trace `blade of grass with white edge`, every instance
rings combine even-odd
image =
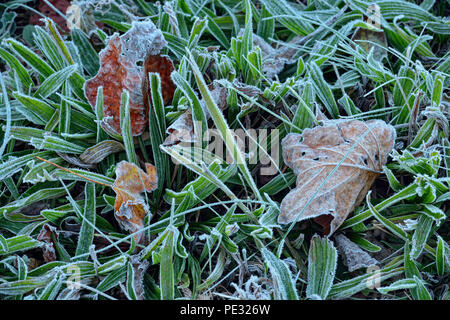
[[[188,55],[188,61],[191,67],[199,89],[205,102],[205,104],[215,124],[218,129],[225,144],[246,181],[249,185],[258,200],[263,200],[257,187],[246,164],[244,156],[239,148],[227,123],[221,111],[218,107],[211,95],[211,94],[199,69],[193,58],[191,53],[186,48]]]
[[[7,252],[6,252],[2,254],[6,255],[19,251],[24,251],[35,248],[44,246],[44,243],[35,239],[34,240],[31,236],[25,235],[18,235],[13,237],[5,239],[6,244]]]
[[[152,146],[152,151],[154,160],[158,175],[158,186],[154,193],[154,197],[158,203],[165,183],[170,183],[170,165],[168,156],[159,147],[157,147],[163,143],[166,130],[165,113],[164,105],[161,88],[161,80],[158,73],[150,73],[148,74],[151,92],[151,104],[149,100],[148,106],[150,106],[149,115],[149,123],[150,139]]]
[[[400,238],[406,241],[407,240],[409,239],[409,235],[402,229],[388,219],[382,216],[375,208],[371,203],[370,201],[370,197],[371,191],[369,191],[366,197],[366,202],[372,215],[390,231],[395,235]]]
[[[186,98],[190,101],[192,118],[194,131],[194,135],[198,144],[206,148],[206,141],[208,141],[207,132],[208,128],[207,123],[207,119],[202,107],[201,103],[193,89],[191,87],[188,81],[182,77],[180,73],[174,71],[171,75],[172,80],[177,87],[179,89],[183,92]]]
[[[10,68],[16,72],[18,77],[26,92],[28,89],[34,85],[28,70],[23,66],[22,65],[17,58],[7,51],[2,48],[0,48],[0,58],[1,58],[8,64]]]
[[[26,193],[21,195],[23,197],[15,201],[11,202],[4,206],[0,208],[0,219],[4,217],[4,215],[34,203],[45,200],[50,199],[54,199],[59,197],[63,195],[65,190],[62,186],[58,188],[43,188],[38,190],[34,192],[29,195]],[[75,185],[72,182],[67,188],[71,188]]]
[[[412,279],[400,279],[385,287],[380,287],[376,289],[382,294],[387,294],[392,291],[399,290],[409,289],[414,288],[417,286],[416,280]]]
[[[308,259],[308,282],[306,290],[306,297],[312,299],[319,299],[323,300],[327,298],[333,284],[337,263],[337,252],[332,242],[326,237],[322,238],[316,235],[311,240]]]
[[[446,257],[445,254],[446,248],[444,243],[444,239],[440,236],[439,235],[437,236],[438,240],[436,250],[436,261],[435,259],[437,273],[439,276],[443,276],[445,271],[445,261]]]
[[[138,165],[134,145],[131,127],[130,109],[129,102],[129,93],[125,89],[121,96],[120,119],[120,123],[123,140],[127,156],[128,162]]]
[[[411,257],[411,249],[410,240],[406,240],[404,247],[404,255],[403,253],[404,261],[404,272],[406,277],[415,279],[418,287],[410,288],[410,292],[412,296],[415,300],[432,300],[430,293],[427,289],[423,284],[422,277],[419,269],[415,261]]]
[[[71,30],[71,38],[75,45],[82,54],[80,55],[82,63],[84,68],[87,72],[92,77],[96,75],[100,67],[99,58],[98,54],[92,46],[86,34],[80,29],[75,28]]]
[[[334,285],[331,289],[329,293],[328,298],[333,299],[339,299],[346,298],[350,297],[355,294],[369,288],[373,285],[374,280],[380,283],[387,279],[395,277],[400,275],[403,271],[402,266],[397,268],[387,268],[380,270],[374,270],[373,272],[364,274],[360,276],[355,277],[351,279],[343,281]]]
[[[131,300],[138,300],[138,297],[136,292],[135,283],[135,271],[131,262],[132,261],[128,261],[127,266],[127,280],[126,284],[127,292],[128,295]]]
[[[408,186],[373,207],[374,209],[379,211],[384,210],[389,207],[394,205],[402,200],[409,198],[416,195],[417,183],[413,183]],[[372,216],[372,211],[370,208],[348,219],[341,225],[340,230],[345,229],[356,225],[368,219]]]
[[[2,91],[2,96],[6,106],[6,125],[4,131],[3,141],[1,146],[0,149],[0,157],[2,157],[10,138],[10,132],[12,120],[11,119],[11,106],[9,102],[8,95],[4,81],[2,73],[0,73],[0,83]]]
[[[6,238],[4,238],[4,236],[0,234],[0,254],[3,254],[8,251],[8,244],[6,240]]]
[[[47,284],[40,294],[38,299],[41,300],[54,300],[62,286],[64,278],[62,274],[58,274]]]
[[[169,226],[169,230],[164,242],[161,252],[160,271],[160,278],[161,300],[173,300],[175,295],[174,289],[175,285],[175,280],[173,260],[174,252],[174,229],[170,230],[174,226]]]
[[[48,151],[40,151],[42,152],[37,152],[33,154],[28,154],[18,157],[10,157],[7,161],[0,163],[0,181],[3,181],[12,176],[16,173],[22,170],[25,165],[36,156],[40,156],[45,157],[49,156],[54,153]]]
[[[38,73],[45,78],[46,78],[56,71],[42,58],[37,54],[33,51],[16,40],[11,38],[5,40],[5,42],[14,53],[18,56],[30,66]]]
[[[70,127],[71,119],[71,108],[67,101],[61,100],[59,112],[59,118],[60,116],[58,127],[58,133],[61,134],[70,134],[71,125]],[[70,96],[71,93],[70,86],[67,82],[65,82],[62,87],[62,91],[63,91],[65,95]]]
[[[70,65],[54,73],[45,79],[41,84],[33,95],[36,98],[40,98],[42,99],[47,97],[56,92],[69,78],[77,69],[77,65],[76,64]]]
[[[412,245],[410,255],[412,259],[417,259],[423,251],[425,245],[429,238],[433,225],[433,219],[425,215],[421,215],[418,220],[414,233],[412,237]]]
[[[221,278],[224,270],[225,268],[225,261],[226,263],[225,255],[226,255],[224,250],[221,250],[218,256],[216,265],[209,275],[206,280],[197,287],[197,292],[201,292],[206,290],[210,288],[213,284]]]
[[[83,218],[81,229],[79,235],[78,242],[75,254],[77,256],[83,254],[88,253],[94,237],[94,229],[96,217],[95,202],[95,183],[87,182],[85,186],[85,201],[84,212],[82,212],[82,220]],[[80,260],[85,260],[89,257],[87,256],[84,258],[86,259],[80,258]]]
[[[177,161],[185,166],[192,171],[203,177],[220,188],[221,190],[225,192],[230,199],[234,200],[238,200],[238,197],[228,188],[224,182],[220,180],[217,176],[211,173],[207,169],[206,165],[200,166],[192,161],[190,158],[186,157],[182,154],[178,153],[176,147],[166,148],[168,147],[159,146],[162,150],[173,157]],[[247,214],[251,215],[251,211],[242,203],[238,201],[238,206]]]
[[[288,266],[282,261],[274,255],[271,251],[266,248],[262,248],[261,250],[264,260],[268,267],[272,276],[273,281],[277,284],[278,290],[276,290],[277,298],[285,300],[297,300],[299,299],[293,278],[293,276],[289,270]]]

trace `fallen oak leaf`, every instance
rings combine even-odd
[[[158,180],[156,167],[149,163],[145,163],[146,173],[135,164],[125,161],[119,162],[116,166],[116,178],[113,185],[106,184],[99,181],[92,180],[69,169],[65,168],[38,156],[34,157],[38,159],[86,180],[95,183],[112,188],[116,192],[116,197],[114,207],[115,215],[116,219],[124,229],[133,233],[137,232],[142,229],[144,223],[144,219],[149,210],[148,206],[145,202],[141,194],[144,191],[150,192],[156,189]],[[142,233],[136,233],[135,239],[138,244],[142,237]]]
[[[330,120],[324,122],[324,126],[311,129],[305,129],[302,134],[289,134],[282,140],[283,157],[286,164],[293,169],[297,177],[297,185],[282,201],[278,222],[282,224],[313,218],[323,227],[325,234],[332,235],[347,217],[361,202],[375,180],[379,175],[393,147],[396,136],[396,132],[393,127],[380,120],[373,120],[365,122],[354,120]]]
[[[156,167],[148,163],[145,163],[146,173],[136,165],[126,161],[120,161],[116,167],[116,178],[112,187],[116,194],[114,209],[116,219],[124,229],[133,233],[140,231],[144,225],[144,219],[149,211],[148,205],[145,202],[141,194],[145,191],[149,192],[157,189],[157,176]],[[142,238],[142,233],[136,233],[135,239],[138,244]]]

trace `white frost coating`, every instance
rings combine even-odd
[[[132,61],[138,62],[139,61],[143,61],[149,55],[156,55],[160,53],[161,49],[165,47],[167,43],[163,36],[162,32],[150,21],[133,21],[131,29],[121,36],[122,44],[122,54]]]
[[[352,272],[358,269],[363,268],[367,268],[371,266],[377,265],[379,262],[375,259],[371,257],[368,253],[364,251],[357,245],[350,240],[342,234],[339,234],[334,237],[336,245],[338,251],[343,257],[344,264],[347,266],[349,271]]]
[[[239,299],[250,300],[270,300],[273,289],[268,283],[264,283],[266,282],[264,278],[255,276],[256,275],[251,275],[249,279],[244,283],[242,288],[235,283],[230,283],[236,290],[233,296]]]

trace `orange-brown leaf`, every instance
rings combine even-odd
[[[155,65],[151,72],[159,72],[163,80],[163,93],[168,92],[172,95],[174,88],[166,87],[174,66],[168,57],[162,57],[158,55],[161,49],[167,44],[160,30],[150,21],[142,22],[133,22],[131,29],[121,36],[114,34],[108,41],[108,45],[100,53],[100,68],[95,77],[86,81],[85,88],[86,95],[92,107],[95,108],[98,87],[103,85],[104,115],[102,126],[106,129],[121,135],[120,120],[121,93],[126,89],[129,93],[129,97],[131,125],[131,131],[134,136],[140,135],[148,125],[148,107],[144,104],[142,83],[145,78],[143,65],[145,60],[151,59]],[[165,94],[167,98],[171,98],[170,94]]]
[[[279,223],[288,223],[313,218],[324,227],[324,232],[331,235],[342,223],[353,209],[361,203],[372,184],[379,174],[394,144],[396,133],[393,127],[380,120],[375,120],[364,122],[356,120],[345,121],[337,120],[325,121],[324,126],[311,129],[305,129],[302,134],[290,134],[282,141],[283,157],[286,164],[293,169],[297,177],[297,186],[283,200],[281,206],[281,212],[278,219]]]
[[[112,187],[116,194],[116,198],[114,207],[115,211],[115,216],[123,228],[133,233],[141,230],[144,225],[144,219],[149,210],[148,206],[141,194],[145,191],[150,192],[157,188],[157,176],[156,167],[148,163],[145,164],[147,173],[134,164],[126,161],[122,161],[116,165],[116,179]],[[136,234],[135,238],[138,243],[142,237],[142,234]]]
[[[57,239],[57,237],[56,228],[51,226],[47,223],[43,225],[41,230],[38,236],[37,235],[37,240],[41,241],[45,244],[42,249],[43,251],[43,257],[45,262],[49,262],[56,261],[57,259],[56,252],[52,237],[53,233]]]
[[[172,123],[167,129],[166,132],[168,135],[162,145],[165,146],[172,146],[180,143],[181,142],[188,143],[192,143],[197,140],[194,134],[194,127],[191,109],[187,109],[184,113],[179,116],[177,120]],[[209,87],[210,92],[214,100],[220,109],[222,110],[226,107],[228,94],[226,88],[220,86],[215,83],[211,83]],[[207,120],[211,117],[206,107],[203,98],[200,102],[205,113]]]
[[[170,77],[171,74],[174,69],[174,66],[172,61],[169,57],[165,56],[157,55],[149,55],[146,59],[144,65],[144,82],[143,89],[144,103],[146,106],[146,110],[149,110],[148,101],[151,101],[151,90],[149,84],[148,73],[157,73],[160,75],[161,83],[162,96],[165,104],[171,102],[176,88]]]
[[[146,120],[144,108],[142,104],[142,97],[135,92],[140,92],[141,78],[140,71],[133,62],[122,55],[122,44],[119,35],[115,34],[108,40],[108,45],[100,54],[101,67],[96,76],[86,82],[85,87],[86,95],[91,105],[95,108],[96,102],[97,90],[99,86],[103,86],[104,112],[104,124],[117,133],[121,134],[120,121],[120,116],[121,94],[124,90],[128,90],[130,97],[130,115],[132,126],[132,134],[135,135],[142,133],[147,122]]]

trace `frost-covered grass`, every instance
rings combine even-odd
[[[27,0],[0,4],[0,90],[0,299],[374,299],[449,299],[450,265],[449,201],[450,197],[449,78],[450,71],[448,1],[376,0],[377,6],[363,0],[291,1],[184,0],[167,2],[162,6],[143,0],[71,1],[82,9],[81,28],[66,33],[48,19],[44,26],[24,26],[24,16],[37,9]],[[278,129],[278,142],[290,132],[299,132],[316,125],[321,114],[331,119],[382,119],[396,128],[397,140],[383,172],[373,185],[370,195],[330,238],[322,236],[320,226],[312,221],[283,225],[277,223],[281,200],[295,185],[295,174],[284,164],[281,154],[274,161],[277,172],[264,176],[261,164],[246,163],[234,140],[226,140],[226,149],[236,151],[231,157],[233,163],[194,161],[174,146],[158,147],[167,137],[165,130],[188,109],[200,123],[194,131],[215,127],[222,138],[237,129]],[[99,71],[99,54],[114,31],[122,34],[131,28],[131,22],[150,19],[162,32],[168,44],[162,52],[174,60],[177,89],[172,102],[165,106],[156,102],[144,134],[134,139],[124,130],[123,137],[110,134],[100,127],[102,96],[98,95],[96,114],[85,96],[84,83]],[[145,161],[156,165],[159,180],[157,189],[143,196],[150,211],[141,230],[144,240],[136,244],[134,235],[120,227],[114,216],[115,193],[111,187],[115,178],[115,165],[124,159],[142,165]],[[114,151],[88,167],[79,157],[90,147],[103,150],[106,143]],[[226,107],[222,112],[206,87],[214,80],[227,89]],[[132,127],[124,94],[123,129]],[[159,76],[151,81],[153,99],[160,93]],[[200,144],[195,151],[202,152],[208,147]],[[345,235],[342,243],[334,235]],[[374,17],[379,7],[381,19]]]

